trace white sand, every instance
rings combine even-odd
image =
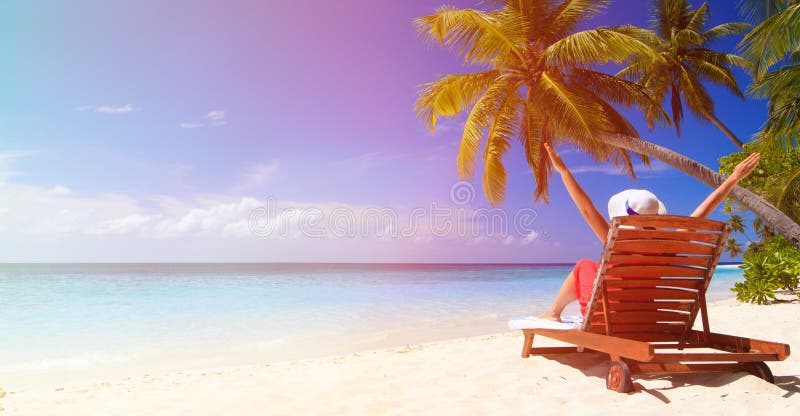
[[[7,394],[0,399],[1,415],[286,415],[326,414],[399,415],[554,414],[575,411],[582,415],[606,415],[611,411],[648,415],[679,414],[773,415],[800,414],[800,303],[766,306],[741,305],[730,300],[710,306],[712,331],[788,343],[799,352],[785,361],[768,363],[776,377],[776,386],[745,373],[661,376],[634,379],[634,393],[620,394],[605,389],[606,359],[597,355],[572,354],[556,360],[542,357],[520,358],[522,338],[519,332],[458,339],[421,345],[351,354],[346,356],[271,364],[261,363],[238,367],[146,375],[142,374],[75,380],[54,386],[44,378],[35,383],[18,384],[12,379],[0,380],[0,385]],[[324,343],[307,348],[325,348]]]

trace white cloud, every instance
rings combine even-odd
[[[135,111],[135,109],[132,104],[127,104],[121,107],[116,107],[108,105],[99,106],[95,110],[96,112],[105,113],[116,114],[129,113]]]
[[[132,214],[123,217],[110,219],[102,222],[95,227],[88,227],[86,232],[90,234],[127,234],[136,232],[142,230],[143,226],[153,221],[158,216],[152,216],[137,214]]]
[[[219,126],[227,124],[226,116],[226,112],[222,110],[214,110],[207,113],[205,117],[210,121],[210,126]]]
[[[175,217],[165,218],[157,222],[144,233],[154,237],[173,237],[183,235],[193,235],[214,234],[240,237],[251,236],[249,228],[243,229],[242,225],[247,223],[251,212],[264,204],[253,198],[243,198],[237,201],[225,203],[218,203],[200,208],[193,208],[182,215]]]
[[[540,233],[535,230],[531,230],[524,238],[522,241],[523,244],[529,244],[536,240],[537,240],[540,235]]]
[[[183,122],[179,124],[179,128],[189,129],[193,129],[208,126],[216,127],[228,124],[227,123],[226,114],[225,110],[211,110],[202,118],[206,119],[208,124],[200,122]]]
[[[129,113],[133,112],[137,110],[132,104],[127,104],[123,106],[103,105],[98,106],[90,105],[84,105],[76,107],[75,110],[80,112],[87,111],[92,111],[100,113],[113,114],[120,114]]]

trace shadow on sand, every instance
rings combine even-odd
[[[752,376],[751,374],[742,372],[734,373],[691,373],[648,375],[634,375],[633,390],[628,394],[639,394],[644,393],[649,394],[665,403],[670,403],[668,397],[662,392],[686,386],[694,385],[710,387],[720,387],[734,382],[744,377]],[[582,372],[585,376],[599,378],[605,380],[609,365],[609,358],[607,354],[588,352],[584,353],[554,354],[537,355],[537,356],[572,367]],[[775,376],[775,385],[787,392],[782,397],[787,398],[800,392],[800,376]],[[646,388],[636,380],[664,380],[671,383],[670,387]]]

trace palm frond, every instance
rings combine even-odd
[[[488,129],[491,121],[496,115],[497,109],[500,103],[504,101],[507,95],[510,81],[508,77],[500,77],[497,81],[492,84],[473,106],[467,118],[463,131],[457,158],[457,170],[459,177],[463,180],[467,180],[473,177],[475,162],[475,154],[478,152],[479,144],[484,135],[485,130]]]
[[[630,61],[626,67],[617,72],[614,76],[632,82],[637,82],[652,70],[653,64],[648,60],[635,58]]]
[[[716,26],[702,33],[702,35],[707,43],[709,42],[730,36],[744,35],[753,27],[749,24],[744,22],[728,22]]]
[[[553,122],[549,121],[544,123],[542,127],[540,140],[534,144],[536,145],[535,153],[538,158],[537,163],[537,168],[534,172],[536,187],[534,193],[534,200],[540,199],[549,203],[549,181],[552,175],[553,165],[543,145],[547,143],[552,144],[553,140],[551,129]]]
[[[556,7],[553,0],[496,0],[491,2],[497,5],[502,4],[507,8],[513,10],[523,18],[526,22],[527,41],[531,42],[538,39],[547,34],[550,23],[547,19],[550,14],[552,9]]]
[[[442,6],[434,14],[418,18],[414,22],[421,35],[442,45],[456,48],[459,54],[463,54],[467,63],[490,64],[499,55],[513,54],[520,63],[524,62],[522,48],[526,42],[526,23],[522,17],[511,9],[505,8],[488,13],[472,9],[458,9],[451,6]]]
[[[748,70],[751,68],[750,62],[738,55],[718,52],[705,48],[693,48],[685,52],[686,57],[707,61],[717,66],[730,67],[737,67]]]
[[[547,28],[551,39],[558,39],[573,31],[581,21],[589,19],[594,16],[605,10],[609,2],[608,0],[564,0],[558,6],[553,9],[545,19],[548,23]]]
[[[691,112],[700,119],[706,121],[708,120],[708,115],[714,113],[714,106],[713,101],[708,93],[695,74],[681,64],[680,81],[682,95]]]
[[[763,21],[769,17],[785,9],[788,3],[787,0],[740,0],[739,5],[742,14],[748,21],[758,23]]]
[[[671,90],[671,102],[672,118],[676,131],[678,137],[682,136],[680,128],[683,117],[683,108],[681,100],[681,92],[680,87],[678,83],[673,83]]]
[[[629,59],[633,56],[646,57],[653,60],[663,59],[651,47],[636,36],[629,35],[634,31],[632,27],[617,27],[586,30],[568,35],[555,42],[545,49],[544,55],[548,65],[557,66],[575,66],[584,67],[611,62],[621,63]],[[636,32],[641,36],[643,29]]]
[[[800,64],[795,65],[790,65],[776,71],[769,72],[762,78],[753,83],[748,92],[759,98],[769,98],[772,100],[779,101],[785,98],[792,98],[800,96]]]
[[[708,17],[709,13],[709,6],[705,1],[700,7],[688,13],[689,19],[688,21],[682,29],[692,31],[698,33],[702,31],[704,27]]]
[[[423,121],[430,131],[434,132],[438,117],[452,117],[465,110],[476,101],[491,84],[495,82],[500,73],[497,69],[467,74],[451,74],[442,76],[439,80],[421,85],[415,107],[418,118]]]
[[[787,174],[788,179],[781,190],[779,197],[776,204],[776,207],[785,213],[796,222],[800,221],[800,169],[798,169],[794,172]]]
[[[512,138],[517,132],[518,114],[521,107],[521,101],[515,91],[517,87],[512,84],[507,90],[505,96],[498,106],[492,122],[487,132],[487,142],[484,154],[485,163],[483,181],[484,192],[490,204],[495,205],[501,203],[504,199],[506,189],[507,173],[503,163],[503,157],[510,147]]]
[[[612,160],[615,148],[607,145],[598,138],[604,133],[633,135],[639,137],[634,128],[607,102],[597,95],[577,84],[561,79],[555,74],[543,74],[538,85],[534,89],[534,99],[537,111],[541,113],[546,121],[546,131],[554,141],[566,141],[597,161],[607,161]]]
[[[800,43],[800,3],[797,3],[776,14],[773,15],[757,26],[749,33],[745,37],[739,45],[743,57],[752,62],[756,79],[762,77],[771,67],[797,48]]]
[[[597,107],[585,96],[574,91],[554,74],[543,73],[539,80],[539,84],[535,86],[534,91],[536,102],[540,103],[537,109],[544,113],[546,120],[559,120],[556,126],[552,126],[554,134],[560,137],[568,137],[577,142],[587,141],[593,147],[599,146],[595,133],[594,119],[601,118],[596,114],[603,110]]]
[[[679,29],[681,30],[676,30],[672,38],[675,45],[675,49],[680,48],[696,47],[701,45],[706,41],[702,34],[696,31],[687,29]]]
[[[759,144],[775,151],[781,151],[781,149],[789,147],[796,147],[800,145],[800,97],[772,105],[769,112],[769,117],[761,131],[756,133],[755,138]]]
[[[569,76],[570,80],[597,95],[604,100],[629,108],[635,106],[644,113],[649,128],[653,128],[656,123],[666,126],[671,125],[671,120],[664,110],[660,103],[652,98],[643,86],[612,75],[585,69],[574,69]]]
[[[548,184],[551,167],[544,151],[542,140],[544,127],[544,115],[538,111],[532,89],[528,87],[522,109],[519,137],[520,143],[524,150],[526,161],[534,175],[535,185],[534,200],[542,200],[546,203],[549,203],[548,188]]]
[[[651,25],[662,39],[670,39],[673,30],[684,28],[687,20],[686,16],[689,10],[689,6],[687,0],[655,0],[654,5],[651,10]]]
[[[689,67],[696,73],[698,77],[709,82],[726,87],[730,91],[741,99],[745,99],[744,95],[740,89],[736,80],[731,71],[727,68],[712,63],[707,61],[689,58],[686,62]]]

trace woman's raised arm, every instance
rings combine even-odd
[[[605,243],[608,233],[610,227],[604,216],[598,211],[586,193],[579,185],[557,153],[552,148],[547,142],[544,146],[553,164],[555,170],[559,173],[568,192],[587,223],[595,233],[601,242]]]
[[[691,215],[693,217],[705,218],[713,212],[716,208],[727,196],[740,180],[748,176],[757,166],[761,157],[759,153],[753,153],[737,165],[731,175],[704,200],[695,210]]]

